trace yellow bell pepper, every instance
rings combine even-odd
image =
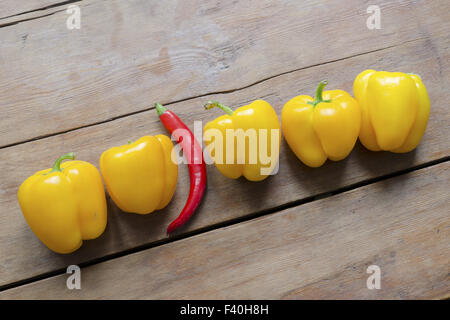
[[[430,111],[430,103],[426,88],[418,75],[410,74],[370,70],[365,70],[356,77],[353,86],[354,94],[362,109],[362,118],[361,131],[359,137],[363,145],[368,149],[374,151],[384,150],[399,153],[409,152],[417,147],[421,140],[426,128]]]
[[[170,139],[164,135],[159,135],[155,136],[144,136],[134,142],[130,142],[126,145],[111,148],[102,153],[100,160],[100,167],[105,183],[108,192],[114,202],[122,211],[141,214],[147,214],[166,207],[172,198],[175,191],[177,181],[178,169],[177,164],[172,161],[171,156],[173,145]]]
[[[239,108],[234,111],[230,108],[216,101],[210,101],[205,106],[206,109],[217,107],[228,113],[206,124],[204,128],[204,140],[208,150],[218,170],[225,176],[229,178],[236,179],[242,176],[251,181],[260,181],[266,179],[269,175],[274,174],[277,167],[279,155],[279,146],[281,138],[279,120],[274,110],[269,103],[263,100],[256,100],[250,104]],[[220,148],[219,141],[219,137],[223,148]]]
[[[302,95],[295,97],[287,102],[283,108],[281,117],[282,129],[286,140],[291,149],[300,160],[305,164],[311,167],[320,167],[328,159],[335,161],[342,160],[350,153],[354,146],[359,134],[361,118],[361,113],[360,108],[356,100],[351,97],[347,92],[340,90],[322,91],[328,82],[322,81],[318,86],[314,99],[306,95]]]
[[[74,159],[74,153],[69,153],[56,160],[52,169],[41,170],[24,181],[18,191],[18,198],[21,209],[26,220],[32,230],[41,241],[50,249],[58,253],[70,253],[78,249],[82,244],[82,240],[95,239],[103,233],[107,222],[107,209],[104,189],[100,174],[92,164],[82,161],[68,161],[61,164],[64,159]]]

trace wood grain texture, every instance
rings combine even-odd
[[[258,6],[245,0],[227,1],[186,0],[154,1],[87,0],[77,3],[82,11],[81,30],[67,30],[66,25],[67,14],[62,10],[53,8],[38,14],[47,16],[31,20],[0,28],[2,76],[0,80],[0,146],[9,145],[111,119],[123,115],[150,108],[155,100],[166,103],[215,92],[221,92],[241,88],[270,77],[294,70],[356,55],[418,39],[428,39],[430,34],[448,33],[450,23],[448,17],[450,1],[376,1],[382,11],[382,29],[370,31],[366,26],[367,8],[373,1],[342,1],[308,0],[258,1]]]
[[[0,3],[0,20],[12,16],[16,16],[15,18],[18,19],[17,15],[20,15],[26,12],[37,10],[60,3],[67,2],[63,0],[28,0],[24,1],[10,0],[2,0]],[[4,21],[0,21],[1,25]]]
[[[331,197],[296,207],[253,220],[199,235],[81,269],[81,290],[67,290],[66,285],[67,275],[60,275],[0,293],[0,299],[216,299],[400,299],[435,298],[448,294],[450,287],[449,269],[450,263],[450,227],[449,214],[450,162],[441,164],[386,180]],[[370,264],[381,268],[381,290],[368,290],[365,283],[369,275],[365,272]]]
[[[208,166],[208,188],[203,204],[188,225],[179,232],[187,232],[283,205],[288,203],[331,191],[363,181],[446,157],[450,155],[448,97],[449,54],[448,50],[449,40],[446,34],[424,40],[420,40],[396,47],[286,74],[231,93],[200,98],[170,105],[170,109],[176,112],[192,129],[194,120],[208,121],[221,114],[219,110],[203,111],[202,104],[209,99],[217,99],[233,107],[244,104],[254,99],[263,98],[272,104],[279,115],[284,102],[296,94],[314,92],[317,83],[325,78],[329,80],[329,88],[340,88],[350,91],[353,79],[362,69],[369,68],[392,70],[413,71],[421,75],[428,88],[432,105],[430,121],[421,145],[413,152],[406,154],[377,153],[369,152],[359,145],[346,160],[337,163],[329,162],[319,169],[307,168],[298,161],[283,141],[281,153],[279,173],[260,183],[253,183],[243,180],[231,180],[224,177],[212,166]],[[0,285],[4,285],[100,257],[164,239],[167,225],[178,215],[187,197],[189,181],[186,166],[180,167],[180,174],[174,200],[165,210],[146,216],[121,213],[113,204],[109,202],[109,219],[106,231],[99,239],[85,242],[82,248],[74,254],[62,256],[52,253],[35,238],[22,217],[16,198],[17,189],[24,179],[39,169],[48,168],[59,155],[71,151],[76,152],[78,159],[87,160],[97,165],[100,154],[109,147],[126,143],[128,139],[136,139],[143,135],[165,132],[154,110],[145,112],[98,125],[0,150],[0,179],[1,183],[0,196]]]

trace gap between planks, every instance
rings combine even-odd
[[[22,291],[18,288],[0,295],[0,299],[31,297],[37,298],[54,297],[51,299],[72,298],[126,298],[128,292],[132,298],[190,298],[175,288],[184,282],[184,288],[191,282],[210,278],[216,269],[219,260],[223,260],[227,273],[217,275],[223,281],[219,286],[232,289],[230,294],[203,282],[190,293],[194,299],[206,296],[213,299],[221,298],[229,299],[239,293],[251,299],[271,298],[296,299],[300,298],[331,299],[412,298],[428,297],[435,299],[448,298],[445,285],[441,281],[447,275],[441,263],[440,274],[425,271],[429,266],[429,259],[441,257],[445,260],[446,243],[441,237],[432,257],[426,254],[435,247],[429,233],[445,235],[445,224],[432,224],[427,227],[423,226],[428,217],[422,215],[428,209],[420,204],[437,201],[436,214],[434,218],[444,219],[446,192],[438,192],[437,198],[428,199],[424,194],[416,201],[411,191],[431,185],[445,186],[447,179],[441,175],[448,171],[448,164],[443,163],[402,176],[413,180],[407,184],[406,189],[396,187],[401,180],[400,176],[394,178],[387,184],[382,182],[350,192],[346,197],[340,196],[328,201],[317,201],[317,205],[309,204],[304,211],[296,207],[291,210],[283,210],[281,220],[269,216],[230,228],[250,231],[249,236],[241,233],[234,239],[229,235],[234,233],[226,228],[212,232],[216,235],[224,235],[224,241],[217,240],[217,236],[204,234],[167,247],[169,256],[173,256],[176,251],[183,264],[172,267],[173,275],[168,276],[176,285],[171,286],[168,278],[161,283],[150,280],[150,286],[137,283],[133,290],[124,292],[125,296],[115,291],[111,291],[111,281],[106,281],[117,273],[117,269],[130,263],[134,266],[155,262],[156,272],[165,273],[164,267],[153,258],[162,252],[161,248],[147,252],[143,252],[128,258],[108,262],[93,269],[86,270],[88,279],[95,279],[97,274],[107,274],[99,288],[88,281],[88,290],[73,292],[74,295],[66,296],[65,281],[61,276],[45,279],[41,283],[26,285]],[[249,241],[250,249],[238,250],[236,259],[231,252],[222,259],[215,253],[210,266],[208,260],[208,255],[202,257],[198,269],[192,274],[191,265],[195,265],[196,258],[184,252],[192,241],[211,254],[215,252],[208,239],[218,246],[219,253],[234,248],[237,242]],[[276,254],[277,259],[263,258],[263,262],[272,262],[282,268],[278,280],[286,283],[275,286],[276,290],[267,297],[261,289],[269,279],[276,279],[278,273],[274,273],[275,265],[257,268],[260,280],[252,276],[254,268],[260,261],[261,256],[271,255]],[[366,290],[365,285],[366,273],[364,268],[373,263],[382,266],[384,274],[383,290]],[[278,240],[273,243],[254,230],[262,228],[262,232],[271,230],[272,223],[276,223],[275,228],[286,225],[286,238],[279,236],[285,232],[271,236]],[[341,252],[347,259],[342,261],[335,248],[328,245],[334,231],[337,232],[338,245],[355,249],[362,245],[357,253]],[[314,268],[314,261],[327,261],[328,255],[323,252],[317,256],[305,248],[311,245],[318,245],[318,250],[324,250],[331,254],[331,261],[318,269]],[[406,195],[410,200],[409,205],[396,215],[391,216],[388,212],[390,207],[403,208],[396,200]],[[370,226],[376,222],[378,214],[385,218],[387,224],[379,224],[380,228],[389,228],[391,236],[387,237]],[[336,220],[327,214],[334,213],[329,201],[335,201],[337,205],[350,201],[351,205],[345,210],[338,210]],[[315,230],[309,232],[308,224],[318,226],[318,220],[323,221],[323,214],[329,217],[325,221],[326,231],[322,236]],[[357,224],[353,237],[341,237],[349,232],[353,225],[351,216],[356,212],[363,217],[361,224]],[[298,272],[293,279],[285,276],[289,270]],[[381,195],[386,197],[387,203],[377,207]],[[234,263],[250,254],[248,263]],[[146,271],[139,267],[137,278],[145,276]],[[364,210],[375,206],[374,216],[363,214],[371,212]],[[419,247],[420,252],[415,252],[414,243],[424,245]],[[400,233],[393,234],[391,228],[399,228]],[[408,277],[414,274],[423,276],[419,279]],[[433,292],[426,292],[423,288],[437,289]],[[315,209],[322,209],[314,215],[309,214]],[[296,227],[291,227],[294,220],[300,222]],[[235,268],[242,268],[243,274],[237,273]],[[156,286],[161,289],[162,293],[151,289]],[[306,241],[302,244],[294,245],[295,241]],[[428,239],[422,242],[417,236]],[[417,235],[414,220],[418,224]],[[229,280],[230,284],[224,284],[223,280]],[[412,261],[417,261],[410,270]],[[398,249],[392,241],[400,245]],[[305,276],[299,276],[302,272],[306,272]],[[409,239],[416,239],[409,243]],[[233,268],[227,268],[227,264]]]
[[[184,233],[159,240],[132,248],[124,250],[120,252],[100,257],[84,262],[77,264],[81,268],[85,268],[97,264],[143,251],[171,243],[177,242],[185,239],[194,236],[246,222],[265,216],[271,215],[281,211],[328,198],[363,187],[387,180],[417,171],[432,167],[450,161],[450,155],[446,157],[406,169],[358,182],[338,189],[331,192],[320,193],[306,198],[294,201],[272,208],[267,209],[247,215],[232,219]],[[67,273],[65,268],[45,273],[26,279],[0,286],[0,292],[15,288],[50,278]],[[447,299],[445,296],[439,299]]]
[[[302,166],[291,152],[282,152],[279,157],[284,169],[263,184],[255,185],[256,194],[245,195],[251,183],[232,181],[220,176],[213,166],[210,170],[209,190],[218,190],[223,195],[207,194],[199,215],[195,215],[183,232],[201,228],[273,208],[305,198],[339,189],[348,185],[444,158],[450,154],[447,142],[445,101],[444,79],[439,71],[443,67],[435,60],[428,44],[419,42],[394,50],[357,58],[292,74],[249,88],[251,92],[241,91],[226,96],[231,106],[247,104],[249,97],[264,97],[272,90],[276,91],[267,97],[280,112],[280,106],[299,88],[309,88],[305,83],[320,81],[323,75],[333,66],[337,70],[346,70],[352,74],[369,63],[380,69],[391,69],[395,66],[407,70],[418,70],[431,80],[430,95],[437,107],[430,117],[429,128],[420,147],[415,152],[402,156],[389,153],[372,153],[366,150],[358,143],[353,154],[347,159],[338,163],[331,163],[313,172]],[[93,261],[100,256],[107,256],[166,238],[161,226],[176,218],[185,200],[189,183],[187,170],[183,169],[180,176],[180,186],[169,208],[162,213],[140,220],[130,215],[124,215],[109,201],[112,217],[109,227],[99,241],[89,242],[76,254],[65,257],[55,256],[32,235],[22,218],[16,215],[19,211],[15,198],[18,183],[36,168],[48,165],[52,157],[46,154],[49,149],[54,153],[61,153],[68,145],[78,150],[80,158],[96,163],[105,146],[120,145],[124,136],[137,139],[143,128],[151,135],[161,131],[162,126],[156,116],[140,115],[119,120],[112,125],[108,124],[50,138],[4,150],[2,154],[6,159],[22,159],[25,163],[20,172],[14,173],[14,166],[4,172],[4,201],[0,201],[4,210],[3,247],[8,258],[3,261],[4,268],[0,269],[4,286],[10,284],[61,269],[71,264]],[[197,114],[193,105],[186,105],[186,108],[173,107],[191,123],[195,120],[207,120],[215,115]],[[340,87],[348,87],[352,80],[348,77],[330,75],[333,83]],[[240,194],[236,196],[243,202],[236,206],[230,205],[227,201],[238,189]],[[271,197],[264,197],[270,189]],[[216,214],[200,214],[204,212],[215,212]],[[285,142],[281,148],[288,148]],[[11,227],[6,228],[6,220]],[[404,59],[406,55],[414,58]],[[22,247],[23,252],[15,249]]]
[[[296,72],[334,63],[366,55],[396,48],[419,41],[427,40],[427,38],[416,38],[416,39],[405,41],[399,44],[389,46],[365,52],[352,55],[345,57],[298,68],[267,77],[244,86],[238,88],[220,91],[210,92],[203,94],[161,103],[166,106],[167,106],[196,99],[215,95],[228,94],[244,90],[273,79]],[[91,127],[111,122],[120,119],[139,114],[155,109],[155,106],[150,107],[116,116],[102,121],[99,121],[69,129],[24,140],[13,143],[0,146],[0,150],[11,147],[55,136],[76,131],[82,129]],[[51,13],[50,15],[55,14]]]
[[[3,84],[8,93],[4,95],[8,116],[19,125],[43,116],[60,120],[60,114],[56,111],[62,107],[68,115],[75,115],[73,119],[64,119],[48,125],[36,123],[31,126],[26,126],[22,134],[15,133],[15,128],[5,121],[2,146],[73,129],[124,114],[149,108],[148,101],[171,101],[236,87],[241,87],[265,77],[304,66],[396,44],[421,37],[433,48],[433,36],[447,30],[447,24],[436,24],[442,11],[442,5],[427,5],[416,12],[416,4],[411,1],[394,5],[382,4],[388,9],[384,19],[387,27],[380,33],[364,33],[360,36],[353,36],[355,19],[361,23],[362,31],[366,30],[360,0],[346,6],[327,7],[340,12],[331,19],[323,9],[325,1],[307,1],[299,4],[295,1],[287,1],[282,6],[266,5],[256,13],[242,2],[241,6],[217,4],[214,11],[196,10],[202,19],[193,18],[193,23],[207,21],[205,34],[189,29],[185,35],[199,41],[197,45],[187,44],[181,39],[170,41],[163,39],[179,28],[177,23],[153,34],[138,32],[127,24],[113,23],[138,14],[141,18],[138,23],[151,29],[156,20],[143,19],[140,14],[144,8],[154,13],[154,7],[143,1],[131,2],[87,0],[80,3],[83,8],[93,5],[83,16],[90,28],[86,33],[95,32],[103,36],[90,38],[95,43],[109,40],[103,34],[111,36],[110,50],[104,51],[105,47],[96,48],[100,58],[95,61],[89,58],[94,47],[84,53],[88,59],[77,53],[79,48],[84,48],[85,33],[73,34],[69,41],[59,14],[41,21],[23,24],[5,33],[9,45],[5,49],[5,55],[28,57],[22,62],[36,65],[26,73],[16,71],[16,67],[8,68],[6,76],[11,79]],[[339,35],[334,32],[336,23],[343,27],[340,35],[345,36],[346,45],[339,41],[333,45],[306,46],[303,50],[299,50],[310,37],[307,32],[298,38],[299,31],[311,29],[316,23],[320,23],[319,33],[334,38]],[[230,23],[234,18],[251,28],[246,36],[237,35]],[[128,32],[134,34],[138,43],[147,45],[122,52],[117,46],[127,47],[129,37],[124,36]],[[263,66],[254,62],[260,59],[251,59],[247,64],[248,56],[259,52],[261,47],[273,45],[273,49],[261,55]],[[46,57],[53,61],[51,71],[37,63]],[[280,15],[285,15],[297,23],[278,23]],[[416,22],[400,29],[399,19]],[[216,38],[217,33],[228,35],[223,39],[209,41],[210,37]],[[303,8],[314,11],[315,20],[303,10],[294,10]],[[57,51],[51,43],[55,41],[65,49]],[[167,21],[178,18],[171,13],[164,17]],[[237,77],[243,68],[249,78]],[[89,105],[97,105],[105,103],[105,108],[90,108]],[[297,39],[287,47],[284,39]],[[89,82],[97,83],[96,76],[104,80],[90,87]],[[65,51],[75,52],[68,61]],[[315,51],[325,52],[319,60]],[[205,74],[212,76],[211,81],[204,81]],[[198,66],[190,68],[192,58]],[[47,54],[32,54],[40,49]],[[136,61],[121,66],[122,61]],[[205,0],[198,0],[198,4],[207,4]],[[419,19],[424,15],[435,19]],[[161,45],[164,52],[156,52]],[[104,91],[113,91],[108,94],[99,94]],[[109,65],[115,66],[112,74]],[[48,75],[41,80],[41,73]],[[166,59],[168,47],[171,53]],[[114,59],[118,53],[122,58]],[[115,88],[121,88],[120,95]],[[150,100],[143,100],[147,95]],[[176,6],[181,9],[187,6]]]
[[[0,20],[17,17],[23,15],[32,13],[40,11],[44,11],[49,9],[56,8],[61,6],[68,5],[74,3],[81,2],[84,0],[66,0],[68,1],[59,2],[54,4],[48,5],[43,7],[25,11],[7,16],[3,17],[0,17]],[[5,25],[0,24],[0,28],[7,25],[12,25],[25,21],[32,20],[48,16],[50,14],[48,14],[36,17],[33,18],[20,20],[16,22],[12,22]],[[64,11],[65,9],[64,10],[60,10],[52,13],[51,14],[58,12]]]
[[[422,162],[428,163],[431,160],[442,159],[443,157],[448,155],[448,153],[446,149],[446,144],[444,139],[439,138],[439,136],[446,136],[445,131],[446,130],[442,131],[443,127],[441,127],[438,131],[437,129],[441,126],[437,125],[440,123],[435,121],[436,122],[430,122],[430,125],[432,128],[429,129],[435,129],[437,134],[433,134],[434,138],[430,140],[432,141],[427,140],[427,142],[431,143],[431,147],[430,145],[427,145],[423,150],[423,146],[419,150],[419,154],[418,152],[419,158],[422,160],[417,160],[416,164]],[[439,52],[440,51],[436,52],[436,48],[433,52],[431,49],[433,49],[433,37],[427,37],[427,41],[424,41],[424,43],[419,42],[417,46],[424,46],[428,48],[432,47],[431,48],[430,50],[426,50],[423,52],[419,50],[417,51],[413,50],[412,53],[414,54],[418,54],[419,56],[423,58],[427,61],[426,64],[422,65],[418,64],[414,62],[412,65],[417,67],[420,68],[415,70],[420,70],[421,67],[423,71],[427,69],[427,75],[429,75],[431,80],[436,80],[436,77],[439,76],[435,67],[437,65],[434,60],[432,61],[428,61],[429,57],[437,55],[435,58],[439,61],[440,57],[443,61],[445,56],[446,55],[443,55],[439,56]],[[234,105],[239,105],[241,104],[237,102],[246,102],[247,97],[244,96],[253,97],[257,96],[260,97],[264,97],[271,91],[267,91],[270,86],[271,82],[267,82],[262,85],[267,88],[263,91],[256,89],[257,94],[246,94],[245,91],[242,91],[238,94],[241,96],[238,100],[234,100]],[[261,211],[266,209],[267,208],[273,208],[279,205],[297,200],[301,196],[298,196],[294,197],[288,197],[287,201],[276,201],[275,203],[271,203],[271,207],[267,205],[263,207],[259,206],[255,209],[250,210],[252,211],[247,210],[248,208],[243,211],[244,216],[246,212],[248,216],[255,212],[261,212]],[[105,238],[104,242],[100,243],[99,248],[101,252],[103,247],[103,249],[108,248],[109,254],[110,253],[116,253],[121,252],[129,248],[135,248],[142,244],[146,244],[140,240],[144,239],[145,238],[140,238],[138,239],[139,241],[135,241],[134,237],[132,245],[129,245],[121,250],[120,249],[120,248],[113,247],[114,250],[109,250],[108,246],[104,244],[110,242],[105,242]],[[316,69],[311,69],[313,70],[310,70],[305,73],[294,73],[288,76],[286,76],[287,78],[293,77],[296,79],[307,78],[308,80],[306,81],[311,82],[311,79],[315,79],[312,81],[319,80],[323,80],[321,79],[316,79],[312,76],[311,75],[316,72]],[[45,274],[48,269],[46,270],[40,270],[37,268],[35,269],[40,271],[39,272],[31,273],[31,274],[27,272],[23,277],[16,277],[12,279],[11,279],[10,283],[14,282],[14,280],[17,281],[21,279],[24,279],[31,278],[35,276],[39,276],[41,274]],[[392,57],[388,59],[385,60],[387,60],[391,59],[393,61],[389,62],[382,62],[384,58],[385,57],[381,58],[379,59],[381,60],[374,59],[375,63],[381,65],[379,66],[383,66],[387,63],[387,65],[391,65],[391,69],[393,65],[402,65],[399,60]],[[306,194],[305,195],[302,188],[302,193],[301,193],[303,197],[310,197],[311,195],[318,194],[322,194],[321,192],[325,191],[326,190],[330,191],[334,189],[337,189],[337,187],[341,187],[341,185],[337,185],[339,186],[335,186],[332,188],[319,188],[319,190],[315,190],[315,192],[306,192]],[[259,74],[259,76],[248,80],[253,80],[251,81],[244,81],[237,86],[240,86],[245,85],[248,83],[258,79],[259,78],[268,74],[272,74],[276,73],[280,71],[278,68],[277,70],[273,70],[276,72],[267,72],[263,74]],[[443,96],[443,91],[438,90],[439,85],[432,90],[436,92],[432,95],[437,99],[436,102],[440,101],[442,106],[442,98],[441,93]],[[290,96],[286,95],[287,90],[284,90],[286,86],[279,84],[278,90],[285,91],[282,95],[283,99],[278,99],[278,107],[282,105],[280,100],[285,101],[287,101],[285,99]],[[79,152],[84,152],[84,156],[89,157],[87,158],[93,161],[97,161],[97,157],[93,156],[93,154],[99,154],[99,150],[94,150],[96,151],[89,151],[93,153],[91,153],[82,151]],[[404,164],[413,166],[414,164],[415,163],[409,161],[411,161],[411,159],[415,159],[415,157],[410,155],[405,157],[406,161],[403,157],[399,162]],[[405,50],[402,49],[408,46],[405,46],[398,50],[392,50],[387,53],[388,56],[398,55],[402,55],[403,50],[407,53],[411,51]],[[365,174],[370,174],[369,176],[373,177],[376,174],[382,175],[383,173],[386,174],[386,170],[381,170],[381,173],[377,170],[373,172],[372,171],[368,172],[367,173],[367,170],[358,171],[357,169],[357,172],[362,172]],[[32,255],[36,260],[37,261],[45,261],[46,256],[48,260],[52,257],[45,255],[40,256],[40,254],[34,254],[36,255]],[[228,214],[228,219],[219,219],[215,220],[213,219],[214,223],[218,223],[226,220],[229,221],[237,217],[235,216],[237,215],[229,215]],[[372,60],[374,55],[376,59],[377,57],[378,56],[384,56],[384,53],[378,55],[377,54],[372,55],[368,56],[363,56],[364,61],[365,60]],[[67,135],[69,139],[66,141],[72,141],[71,143],[73,143],[72,136],[76,136],[79,134],[83,135],[84,130],[79,130],[82,132],[78,132],[72,135],[72,134]],[[126,120],[130,119],[132,119],[127,122],[128,125],[134,125],[135,123],[132,123],[134,120],[138,120],[138,118],[142,118],[140,116],[138,117],[127,117]],[[58,270],[57,265],[58,260],[53,259],[53,260],[46,261],[48,266],[53,264],[51,263],[55,263],[55,269],[53,270]],[[399,166],[393,163],[393,167],[388,170],[391,171],[398,171],[401,167],[401,169],[405,168],[403,166],[399,167]],[[275,179],[275,181],[280,182],[282,182],[284,178],[288,179],[291,177],[296,177],[298,176],[281,175],[282,179]],[[55,145],[56,149],[64,147],[64,139],[66,136],[63,136],[63,140],[59,141],[57,146],[56,147]],[[17,181],[13,179],[9,179],[8,182],[7,186],[11,188],[10,186],[14,185]],[[151,127],[156,123],[156,127],[161,128],[160,124],[159,123],[156,118],[156,120],[150,123]],[[121,141],[118,139],[112,139],[113,141],[112,143],[109,139],[107,144],[106,142],[105,145],[113,144],[119,142],[117,141]],[[84,260],[85,261],[89,262],[90,261],[95,261],[96,256],[89,256],[89,254],[88,253],[89,258]],[[445,119],[445,112],[437,110],[436,110],[441,117],[441,118]],[[441,150],[446,150],[443,152],[438,153],[434,152],[430,152],[432,151],[439,147],[439,145]],[[340,172],[345,172],[341,170],[345,169],[345,165],[338,165],[337,169],[338,168]],[[344,83],[349,84],[351,80],[352,79],[347,79],[344,75]],[[87,130],[91,133],[96,132],[98,127],[94,127],[93,129]],[[281,77],[275,80],[275,82],[279,82],[281,83],[285,78]],[[353,64],[353,60],[349,60],[344,63],[348,67],[352,62]],[[188,115],[187,110],[184,114],[187,118],[188,119],[193,120],[193,118]],[[19,269],[15,269],[13,264],[12,269],[12,270],[16,270],[13,272],[17,272],[17,274],[21,274],[20,273]],[[294,63],[287,68],[285,69],[289,70],[296,66]],[[14,255],[16,253],[12,252],[10,253],[14,253],[11,256],[19,259],[19,262],[23,262],[18,257]],[[355,157],[349,159],[352,159],[350,160],[345,162],[345,163],[349,163],[349,161],[353,165],[356,163],[352,162],[351,162],[354,158]],[[440,47],[441,49],[443,44],[440,42],[436,44],[438,44],[438,50]],[[142,123],[138,121],[137,122],[136,124],[139,128],[139,124],[140,125],[142,129]],[[183,108],[177,108],[177,110],[181,110],[181,114],[183,114],[184,110]],[[321,69],[325,69],[325,74],[328,70],[330,68],[326,67],[324,68],[319,68]],[[172,210],[173,217],[177,213],[176,210]],[[26,245],[29,243],[27,242],[23,243],[23,242],[18,241],[22,245]],[[255,91],[256,85],[255,87],[251,87],[249,90]],[[27,148],[29,145],[25,145],[21,148],[17,148],[20,149]],[[302,88],[302,89],[310,87],[304,85],[300,87]],[[293,90],[288,90],[290,91],[290,92],[294,91],[299,88],[297,87],[296,86]],[[214,90],[203,90],[203,92],[208,91],[215,91],[214,88],[210,88]],[[43,141],[42,139],[41,141],[43,144],[47,144],[47,140]],[[173,97],[167,98],[167,96],[164,100],[171,100],[172,98]],[[351,179],[350,178],[351,182],[356,183],[355,179]],[[410,64],[406,63],[406,64],[402,66],[406,66],[410,67]],[[121,220],[121,222],[126,221],[128,222],[128,218],[126,219]],[[324,173],[328,172],[329,174],[331,170],[325,170]],[[150,124],[147,122],[144,123],[147,127]],[[21,267],[19,263],[14,266],[17,267]],[[358,169],[358,166],[354,167],[351,167],[353,171],[354,168]],[[116,226],[122,227],[123,225],[124,224],[119,224]],[[24,263],[23,266],[26,266],[30,261],[27,261],[28,263]],[[16,149],[12,148],[7,151],[12,151]],[[205,226],[205,224],[201,223],[200,222],[200,226]],[[31,266],[32,264],[33,267],[35,262],[31,261]],[[108,125],[104,127],[112,127],[109,123]],[[136,132],[132,131],[131,129],[131,133],[135,133],[139,130],[135,130]],[[339,79],[340,82],[337,82],[342,84],[342,79]],[[303,177],[306,176],[302,174],[298,177]],[[36,261],[37,266],[38,268],[40,264]],[[108,137],[107,136],[107,135],[103,135],[102,138]],[[209,204],[204,207],[209,208],[210,208]],[[90,248],[97,248],[97,245],[93,245],[95,246]],[[276,91],[277,93],[271,95],[278,95],[278,91]],[[429,157],[424,157],[423,155],[429,155]],[[41,248],[37,247],[33,247],[39,250]],[[442,79],[442,74],[440,74],[441,76],[441,80],[445,80],[446,79]],[[140,107],[148,107],[148,105],[146,106],[144,105]],[[430,135],[430,130],[428,130],[428,135]],[[53,141],[53,139],[48,139],[48,141]],[[445,67],[443,70],[442,69],[441,67],[441,71],[445,71]],[[61,263],[58,267],[62,268]],[[269,95],[268,99],[271,99],[270,94]],[[30,168],[27,168],[27,170],[31,170],[31,166]],[[176,204],[181,202],[177,201],[179,202],[173,202]],[[224,89],[220,87],[216,89]],[[329,60],[329,57],[324,60]],[[30,146],[31,148],[34,144],[29,144],[32,145]],[[322,184],[318,183],[319,187]],[[192,108],[188,110],[191,112]],[[441,122],[443,125],[445,121]],[[364,180],[368,179],[367,178],[367,175]],[[185,179],[184,179],[183,181],[189,181]],[[203,117],[206,119],[208,116]],[[374,61],[370,61],[371,64]],[[179,97],[183,99],[183,96]],[[78,126],[75,123],[74,126]],[[424,150],[427,151],[428,152],[423,152]],[[360,152],[356,154],[360,155]],[[370,166],[369,164],[369,168],[373,168]],[[272,178],[272,184],[274,180]],[[125,224],[125,227],[129,226]],[[189,228],[185,229],[189,231]],[[33,244],[32,240],[30,244]],[[406,60],[404,59],[404,57],[402,61]],[[38,143],[35,145],[39,145],[39,143]],[[431,125],[432,123],[434,125],[432,126]],[[313,62],[315,61],[311,61],[309,62]],[[428,71],[430,69],[432,71]],[[119,121],[117,122],[121,122],[123,121]],[[431,130],[432,134],[433,130]],[[225,214],[225,218],[227,218]],[[316,185],[316,183],[313,184]],[[284,196],[283,199],[285,199]],[[424,54],[427,53],[426,55]],[[348,70],[350,69],[345,69]],[[288,79],[286,80],[289,81]],[[90,118],[93,119],[95,118]],[[62,136],[57,136],[60,137]],[[288,172],[291,173],[293,172]],[[111,239],[113,238],[108,238]]]

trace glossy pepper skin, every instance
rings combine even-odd
[[[167,229],[167,235],[169,235],[174,231],[184,225],[191,217],[195,212],[200,204],[205,193],[207,181],[207,173],[205,161],[204,161],[202,149],[195,136],[187,126],[173,111],[169,110],[159,103],[155,103],[155,108],[162,124],[170,132],[172,136],[182,148],[184,156],[188,162],[188,167],[190,179],[190,189],[188,198],[183,208],[177,218],[170,223]]]
[[[279,147],[281,139],[280,125],[278,117],[276,113],[269,103],[263,100],[256,100],[248,105],[243,106],[234,110],[216,101],[210,101],[205,105],[205,109],[210,109],[214,107],[218,107],[227,113],[206,124],[203,130],[205,143],[208,148],[213,141],[207,135],[208,130],[213,129],[220,130],[223,141],[222,160],[214,152],[210,152],[216,167],[223,175],[229,178],[236,179],[243,176],[250,181],[262,181],[268,177],[271,173],[262,174],[263,167],[267,171],[273,171],[277,163],[267,163],[263,163],[259,154],[261,142],[260,143],[261,136],[260,129],[266,129],[267,135],[266,146],[267,154],[272,159],[276,159],[277,162],[279,157]],[[251,163],[249,155],[251,149],[247,140],[245,144],[245,150],[238,150],[239,146],[236,137],[234,143],[234,159],[233,163],[227,162],[227,138],[226,129],[238,130],[241,129],[245,132],[250,129],[255,129],[257,140],[257,156],[256,163]],[[246,155],[244,160],[239,163],[238,158],[239,151]],[[272,130],[275,130],[278,141],[272,142]],[[272,156],[272,149],[276,154]],[[277,143],[273,147],[272,143]]]
[[[23,182],[18,191],[18,198],[21,209],[26,220],[32,230],[36,235],[49,249],[62,254],[70,253],[78,249],[82,244],[83,240],[95,239],[103,233],[107,222],[107,209],[104,189],[100,174],[92,164],[84,161],[68,161],[61,164],[64,159],[75,159],[72,152],[59,158],[55,163],[52,169],[43,170],[36,173]]]
[[[370,70],[365,70],[355,78],[353,89],[355,97],[361,106],[362,112],[362,118],[361,131],[359,137],[363,145],[368,149],[374,151],[384,150],[399,153],[409,152],[417,147],[421,140],[426,128],[430,111],[430,104],[426,88],[419,76],[411,74]]]
[[[155,136],[144,136],[134,142],[130,142],[126,145],[111,148],[102,153],[100,160],[100,169],[104,179],[107,190],[115,204],[123,211],[132,213],[143,214],[147,214],[166,207],[172,198],[175,191],[178,173],[178,165],[171,160],[171,154],[173,147],[171,140],[166,135],[157,135]]]
[[[315,98],[306,95],[302,95],[295,97],[287,102],[283,108],[281,118],[282,127],[283,133],[288,144],[297,157],[306,165],[312,167],[320,167],[328,159],[335,161],[343,160],[352,151],[359,134],[361,119],[361,112],[357,101],[346,92],[342,90],[338,90],[322,91],[328,82],[322,80],[317,89]]]

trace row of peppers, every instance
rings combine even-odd
[[[429,116],[430,104],[426,89],[418,75],[395,72],[365,70],[356,77],[353,87],[355,98],[343,90],[322,91],[328,82],[323,81],[319,84],[314,98],[306,95],[300,95],[288,101],[282,109],[281,120],[282,131],[288,144],[297,157],[305,164],[311,167],[319,167],[328,159],[335,161],[344,159],[352,150],[358,137],[365,147],[373,151],[383,150],[399,153],[409,152],[418,146],[425,131]],[[107,215],[106,198],[101,176],[97,169],[88,162],[74,160],[74,153],[69,153],[59,158],[51,169],[40,171],[27,179],[19,188],[18,198],[24,217],[38,238],[50,249],[59,253],[71,253],[81,246],[83,240],[94,239],[101,235],[106,227]],[[143,137],[126,145],[109,149],[102,154],[100,160],[100,170],[110,197],[121,210],[140,214],[147,214],[166,207],[172,199],[177,184],[178,166],[171,158],[173,146],[170,138],[164,135]],[[184,224],[196,210],[202,199],[206,186],[206,168],[201,147],[190,130],[174,113],[157,103],[156,110],[163,124],[181,146],[188,161],[191,185],[188,199],[178,218],[171,223],[167,230],[168,235]],[[225,135],[226,129],[280,129],[279,119],[271,105],[263,100],[256,100],[250,104],[239,108],[234,111],[218,102],[208,102],[204,108],[219,107],[227,113],[205,125],[204,132],[214,127]],[[255,163],[215,163],[218,170],[227,177],[236,179],[242,176],[251,181],[261,181],[269,176],[261,174],[262,162]],[[267,150],[271,150],[269,138]],[[206,145],[212,142],[205,139]]]

